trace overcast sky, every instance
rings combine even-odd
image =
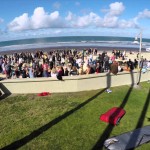
[[[143,33],[143,37],[150,38],[150,0],[124,0],[120,1],[110,0],[0,0],[0,41],[7,40],[25,38],[39,37],[56,36],[88,35],[95,36],[119,36],[134,37],[142,29]]]

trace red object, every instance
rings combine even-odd
[[[114,125],[118,124],[119,121],[124,115],[126,113],[124,109],[118,107],[114,107],[112,108],[105,113],[100,116],[100,120],[106,122],[107,122]]]
[[[51,94],[48,92],[41,92],[43,93],[39,93],[38,96],[46,96]]]

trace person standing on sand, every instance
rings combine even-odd
[[[43,67],[43,77],[48,77],[48,62],[46,60],[45,62],[42,67]]]
[[[107,54],[107,52],[105,53],[104,62],[104,70],[107,71],[110,69],[109,66],[109,58]]]
[[[113,61],[112,65],[111,63],[110,72],[113,73],[115,75],[117,75],[118,71],[118,63],[115,61]]]
[[[0,57],[0,72],[1,74],[3,70],[2,67],[3,61],[3,57]]]
[[[127,64],[130,69],[130,71],[134,70],[134,64],[131,60],[130,58],[128,62],[127,63]]]
[[[138,62],[135,58],[134,60],[134,68],[137,68],[138,64]]]
[[[64,76],[69,76],[69,72],[67,66],[64,66]]]
[[[61,66],[57,66],[56,71],[57,69],[57,76],[56,74],[57,79],[63,81],[62,77],[63,75],[63,71]]]
[[[34,74],[34,70],[32,66],[30,67],[29,68],[29,76],[30,78],[34,78],[35,77]]]
[[[122,54],[122,60],[125,60],[126,55],[126,51],[124,50]]]
[[[6,76],[7,79],[11,77],[11,66],[9,61],[7,61],[5,66],[5,70]]]

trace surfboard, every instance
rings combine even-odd
[[[109,150],[123,150],[132,149],[141,145],[145,143],[150,142],[150,124],[149,126],[145,126],[141,128],[136,129],[132,131],[121,134],[122,135],[115,136],[106,140],[104,143],[105,148]]]

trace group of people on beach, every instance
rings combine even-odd
[[[110,57],[106,51],[100,53],[99,54],[97,49],[93,49],[89,48],[90,49],[83,50],[78,51],[77,49],[63,50],[52,50],[48,52],[40,51],[32,52],[28,52],[14,53],[10,55],[1,55],[0,58],[0,72],[4,74],[5,74],[7,79],[14,78],[27,78],[48,77],[56,77],[61,80],[63,75],[64,76],[72,76],[77,75],[90,74],[106,72],[111,71],[115,74],[122,71],[127,70],[125,71],[130,71],[138,67],[138,61],[135,59],[134,61],[129,59],[130,60],[126,60],[126,53],[125,51],[121,51],[113,50]],[[150,62],[145,59],[141,60],[143,61],[144,65],[149,65],[150,68]],[[115,61],[118,60],[120,61]]]

